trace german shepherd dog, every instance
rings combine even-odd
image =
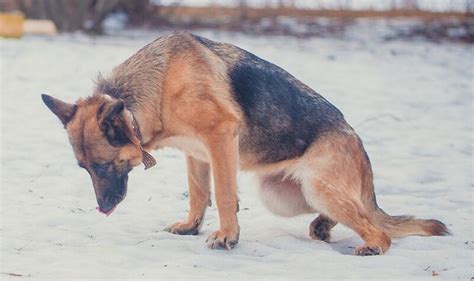
[[[357,232],[365,242],[354,251],[356,255],[378,255],[388,251],[392,238],[413,235],[429,236],[450,234],[445,225],[437,220],[416,219],[410,216],[390,216],[378,207],[375,198],[371,165],[360,139],[338,109],[317,93],[281,68],[233,45],[215,42],[189,33],[179,32],[156,39],[117,67],[105,78],[99,76],[93,95],[70,104],[47,95],[42,95],[43,102],[62,122],[67,132],[79,165],[90,174],[100,211],[109,215],[126,196],[128,173],[143,162],[147,169],[155,164],[154,158],[147,152],[167,146],[180,149],[186,154],[187,174],[190,199],[190,210],[187,220],[170,225],[166,230],[178,235],[197,235],[202,225],[206,207],[211,204],[210,180],[211,174],[215,184],[215,196],[221,226],[206,240],[208,247],[230,249],[238,243],[240,229],[237,218],[238,206],[236,173],[238,169],[255,171],[260,182],[259,191],[263,203],[275,214],[286,217],[309,213],[320,213],[309,226],[309,235],[314,239],[329,241],[331,229],[339,222]]]

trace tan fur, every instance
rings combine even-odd
[[[85,100],[79,100],[76,104],[78,108],[73,119],[67,124],[66,128],[77,158],[79,162],[89,163],[93,161],[104,162],[114,159],[117,161],[131,160],[139,166],[141,158],[139,149],[131,145],[112,149],[104,136],[98,129],[98,125],[99,121],[96,117],[99,106],[103,103],[111,102],[104,96],[96,96]]]
[[[99,128],[98,112],[101,105],[116,102],[116,98],[102,95],[102,91],[123,87],[140,94],[128,96],[126,113],[138,122],[142,136],[141,145],[148,151],[168,146],[183,150],[187,155],[188,183],[190,199],[190,210],[187,220],[170,225],[169,231],[180,234],[197,234],[202,222],[206,207],[210,200],[210,175],[215,181],[215,199],[218,207],[220,226],[207,240],[210,248],[231,248],[237,243],[240,229],[237,218],[238,204],[236,175],[238,168],[255,171],[260,179],[260,194],[265,205],[276,214],[289,217],[305,213],[322,213],[311,225],[311,237],[319,239],[329,240],[329,230],[338,222],[350,227],[364,239],[365,244],[356,249],[356,253],[361,255],[386,252],[391,244],[390,236],[395,237],[406,235],[433,235],[445,233],[447,229],[433,221],[415,220],[408,218],[390,217],[378,208],[375,202],[371,167],[360,140],[350,127],[320,136],[306,151],[303,156],[270,164],[259,164],[257,154],[239,152],[239,135],[247,129],[242,111],[232,97],[227,68],[240,60],[240,51],[234,46],[223,44],[214,45],[214,52],[228,54],[224,60],[198,43],[189,34],[177,33],[157,40],[146,46],[135,55],[115,69],[109,80],[103,80],[93,97],[76,102],[77,109],[60,104],[66,113],[64,119],[72,118],[66,127],[78,161],[87,165],[93,162],[112,162],[118,167],[124,163],[134,166],[140,165],[142,156],[140,148],[132,143],[119,148],[109,145]],[[318,227],[324,227],[321,238],[314,234]],[[157,51],[163,61],[153,62]],[[101,180],[92,174],[93,181]],[[140,81],[151,81],[154,83],[140,83]],[[307,87],[299,82],[299,87]]]
[[[271,165],[259,171],[269,175],[276,173],[282,173],[286,175],[284,178],[296,180],[299,184],[302,194],[310,208],[303,207],[299,209],[301,213],[309,210],[313,210],[326,216],[328,221],[328,232],[338,221],[357,232],[364,239],[365,244],[356,249],[356,254],[365,255],[369,251],[375,251],[375,253],[383,253],[387,251],[391,243],[390,237],[397,237],[411,235],[442,235],[448,230],[436,220],[419,220],[408,217],[392,217],[387,215],[375,205],[374,199],[371,168],[360,141],[350,127],[346,131],[329,134],[315,142],[302,158],[292,161],[285,161],[286,165]],[[271,206],[281,206],[285,203],[293,202],[298,206],[300,199],[294,200],[295,196],[288,196],[288,191],[278,198],[276,194],[281,194],[280,184],[274,184],[274,193],[271,198],[277,202],[265,203]],[[295,205],[288,206],[286,210],[276,209],[276,214],[285,216],[286,212],[293,212]],[[311,237],[316,238],[313,233],[317,220],[310,225]],[[268,189],[265,185],[261,185],[263,189]]]
[[[237,135],[241,121],[241,113],[235,105],[229,98],[230,94],[225,75],[222,75],[223,66],[216,62],[209,65],[208,52],[197,46],[195,51],[180,53],[170,58],[166,72],[164,76],[161,114],[163,129],[159,134],[154,136],[149,144],[145,144],[146,147],[155,148],[165,145],[181,148],[202,161],[209,161],[215,184],[215,194],[220,220],[220,229],[212,233],[208,241],[209,247],[213,248],[223,245],[229,248],[238,239],[239,229],[237,218],[237,193],[236,176],[238,161],[238,140]],[[195,201],[194,197],[191,201]]]
[[[305,155],[279,172],[285,173],[287,178],[292,178],[300,184],[301,192],[307,203],[312,209],[324,214],[333,220],[342,223],[356,231],[367,243],[359,248],[357,252],[366,247],[374,247],[379,248],[381,252],[385,252],[390,246],[390,238],[383,231],[378,229],[372,221],[372,216],[362,201],[361,195],[363,192],[362,179],[367,170],[363,156],[360,151],[357,137],[349,132],[347,134],[329,135],[317,141]],[[285,195],[280,200],[287,200]]]
[[[192,137],[186,136],[174,136],[172,137],[168,137],[159,142],[158,143],[158,148],[166,147],[170,147],[178,149],[184,152],[188,155],[198,160],[209,163],[209,156],[205,147],[201,140]]]

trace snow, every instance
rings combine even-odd
[[[25,280],[114,280],[167,279],[238,280],[467,280],[473,276],[473,196],[472,192],[473,96],[473,47],[466,45],[445,43],[437,44],[418,41],[382,41],[365,29],[353,31],[355,36],[345,39],[301,39],[281,37],[255,37],[231,33],[199,32],[204,36],[217,40],[231,42],[283,67],[315,89],[339,107],[362,138],[372,162],[379,205],[391,214],[412,214],[424,218],[436,218],[446,223],[455,235],[447,237],[410,237],[394,240],[391,248],[384,256],[360,257],[352,255],[354,248],[362,242],[355,233],[341,225],[335,227],[331,244],[309,239],[308,227],[314,216],[309,215],[288,219],[272,216],[261,204],[257,196],[255,179],[248,173],[239,173],[240,212],[239,219],[241,230],[240,243],[233,251],[208,250],[204,240],[219,225],[215,203],[208,210],[202,231],[199,236],[177,236],[162,231],[167,225],[185,218],[188,209],[184,159],[180,152],[168,149],[154,153],[159,164],[150,170],[136,169],[131,173],[127,197],[110,218],[97,213],[94,193],[87,173],[78,168],[64,130],[58,120],[42,103],[39,93],[48,93],[68,101],[89,95],[98,71],[106,73],[159,34],[138,32],[119,37],[89,37],[78,34],[50,38],[26,37],[21,40],[0,40],[2,162],[1,175],[1,239],[0,280],[24,280],[17,275],[31,277]]]

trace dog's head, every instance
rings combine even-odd
[[[123,101],[103,95],[95,95],[89,98],[79,100],[73,105],[43,94],[42,99],[47,106],[61,121],[66,129],[79,166],[87,170],[91,177],[100,211],[109,215],[124,198],[127,191],[128,174],[132,168],[141,164],[144,156],[138,137],[134,130],[133,123],[133,116],[125,107]]]

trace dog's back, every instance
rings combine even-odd
[[[301,156],[315,139],[325,133],[337,129],[346,124],[340,111],[320,95],[287,72],[281,68],[250,53],[232,45],[219,43],[197,36],[192,35],[196,40],[219,56],[227,65],[227,69],[233,94],[235,99],[243,111],[247,126],[241,137],[241,150],[258,155],[258,163],[272,163]]]
[[[206,48],[225,65],[224,73],[218,75],[224,75],[229,82],[233,99],[242,111],[245,121],[240,136],[240,149],[243,154],[252,154],[258,164],[267,164],[295,158],[303,155],[309,146],[321,135],[347,126],[340,111],[320,95],[284,70],[277,66],[233,45],[215,42],[208,39],[184,32],[177,32],[160,38],[149,44],[116,68],[110,78],[99,81],[99,91],[118,98],[125,99],[130,107],[139,99],[151,99],[159,92],[169,61],[178,54],[191,53],[209,60],[209,55],[198,48]],[[206,67],[215,67],[210,62]],[[138,87],[141,89],[127,89],[130,87]]]

